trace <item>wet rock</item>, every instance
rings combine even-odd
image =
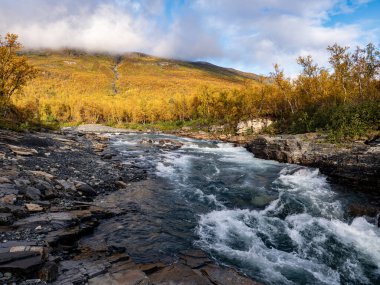
[[[183,145],[183,143],[177,141],[166,139],[153,140],[151,139],[145,139],[140,141],[140,144],[147,145],[149,145],[161,148],[168,150],[175,150],[181,148]]]
[[[211,263],[211,261],[203,251],[197,250],[190,250],[186,251],[182,251],[180,254],[180,257],[183,263],[191,267],[192,268],[198,268],[205,265],[209,263]]]
[[[148,275],[158,271],[164,268],[165,266],[165,264],[161,263],[150,263],[148,264],[142,264],[138,265],[138,269],[143,271],[144,273],[148,274]]]
[[[24,197],[29,200],[37,201],[41,199],[41,191],[38,189],[34,187],[29,186],[25,188],[24,188],[18,192],[21,194],[23,194]]]
[[[134,269],[130,269],[132,270],[128,270],[112,273],[108,273],[105,275],[94,278],[93,278],[88,281],[89,285],[104,285],[108,284],[117,285],[150,285],[152,284],[148,277],[147,277],[143,271]],[[179,284],[181,283],[177,283],[175,284]]]
[[[235,284],[244,285],[262,285],[262,284],[254,281],[240,274],[235,270],[231,268],[224,268],[214,265],[209,265],[204,268],[201,269],[201,272],[211,280],[212,284],[221,285],[237,285]]]
[[[43,207],[39,206],[41,205],[30,203],[26,203],[28,204],[25,204],[26,209],[30,212],[39,212],[43,211]]]
[[[191,285],[195,284],[200,285],[212,285],[212,283],[206,278],[202,276],[197,274],[197,272],[186,266],[181,264],[174,264],[172,265],[152,274],[149,277],[153,284],[168,285],[174,284]],[[235,283],[238,284],[240,283]]]
[[[13,214],[11,213],[0,213],[0,226],[5,226],[12,225],[15,220],[15,218]]]
[[[77,185],[76,189],[81,192],[86,196],[89,197],[93,197],[97,195],[96,191],[90,186],[89,185],[84,183],[79,183],[81,184]]]

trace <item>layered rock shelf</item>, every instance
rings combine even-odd
[[[359,142],[346,145],[338,145],[322,142],[323,138],[316,134],[307,134],[303,135],[259,136],[246,144],[247,150],[251,152],[258,158],[274,160],[281,162],[297,164],[319,168],[321,172],[340,181],[351,183],[361,186],[367,186],[378,190],[380,186],[380,143],[379,139],[367,143]]]

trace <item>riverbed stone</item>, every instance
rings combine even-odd
[[[14,154],[22,156],[32,156],[38,154],[38,151],[36,149],[23,147],[12,145],[8,145],[9,148]]]
[[[13,223],[15,220],[15,218],[13,214],[11,213],[0,213],[0,226],[7,226],[13,224]]]
[[[33,175],[41,177],[47,180],[48,181],[54,180],[55,176],[51,174],[44,171],[29,171],[29,173],[33,174]]]
[[[43,207],[39,206],[41,205],[30,203],[26,203],[25,205],[26,209],[30,212],[39,212],[43,211]]]
[[[0,177],[0,184],[7,184],[5,183],[9,184],[12,183],[10,179],[6,177]]]
[[[17,196],[14,194],[10,194],[6,195],[1,198],[0,199],[0,203],[9,204],[13,205],[17,199]]]
[[[97,194],[96,192],[92,187],[85,183],[80,183],[80,184],[76,186],[76,189],[84,194],[85,196],[90,197],[96,196]]]
[[[61,180],[57,180],[57,183],[62,187],[63,187],[64,190],[74,190],[76,189],[74,183],[70,181],[59,179]]]
[[[37,201],[41,199],[41,191],[35,187],[29,186],[25,188],[24,188],[18,192],[21,194],[23,194],[26,199],[30,200]]]

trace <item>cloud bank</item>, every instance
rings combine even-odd
[[[92,51],[106,51],[116,53],[135,51],[161,56],[195,60],[209,60],[216,63],[264,74],[270,71],[274,62],[279,63],[292,74],[297,68],[294,60],[298,55],[311,54],[319,61],[325,62],[327,57],[325,48],[334,43],[353,46],[371,41],[377,43],[378,29],[365,27],[359,22],[346,24],[330,21],[337,15],[354,13],[358,7],[368,4],[366,0],[347,1],[339,0],[312,0],[308,1],[294,0],[287,1],[277,0],[262,1],[258,0],[196,0],[192,1],[148,0],[59,0],[1,0],[0,5],[0,35],[9,32],[17,33],[26,47],[33,48],[58,48],[63,47],[82,48]]]

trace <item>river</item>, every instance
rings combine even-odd
[[[128,190],[115,196],[115,203],[124,204],[131,208],[129,214],[116,217],[101,228],[102,235],[116,244],[123,244],[134,259],[143,262],[163,261],[172,263],[180,250],[198,248],[203,250],[219,263],[236,268],[248,276],[267,284],[380,284],[380,230],[375,224],[375,220],[367,217],[351,217],[348,213],[349,204],[369,204],[374,197],[358,192],[350,191],[349,187],[333,184],[316,169],[257,159],[243,148],[224,143],[197,140],[166,135],[140,134],[112,135],[112,146],[120,155],[126,167],[134,166],[147,172],[147,180],[130,183]],[[160,140],[165,139],[181,142],[183,146],[174,150],[169,150],[150,144],[140,144],[142,139]]]

